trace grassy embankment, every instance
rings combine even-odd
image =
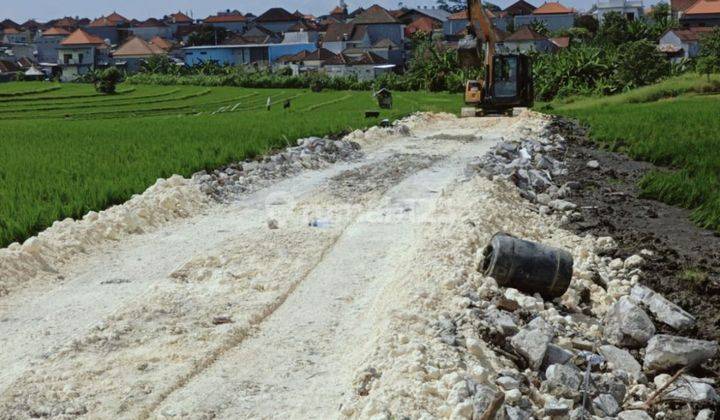
[[[307,90],[278,89],[272,90],[223,87],[214,88],[181,86],[118,86],[118,94],[110,96],[99,95],[88,85],[56,85],[45,83],[9,83],[0,85],[0,182],[0,246],[25,239],[64,217],[79,217],[92,210],[100,210],[125,201],[133,194],[140,193],[157,179],[179,174],[186,176],[203,169],[212,169],[230,162],[260,155],[273,148],[282,147],[301,137],[336,132],[375,125],[380,119],[365,119],[362,111],[378,109],[376,103],[369,92],[331,92],[313,93]],[[460,95],[402,92],[395,94],[395,107],[391,110],[382,110],[380,117],[393,119],[417,111],[440,111],[457,112],[461,104]],[[268,96],[275,104],[270,112],[264,109]],[[284,110],[281,104],[286,99],[293,101],[290,110]]]
[[[543,111],[573,117],[589,125],[592,139],[614,150],[622,152],[636,159],[650,161],[664,168],[646,175],[640,184],[645,196],[690,209],[693,221],[703,227],[720,230],[720,94],[720,77],[713,77],[709,82],[705,76],[686,75],[615,96],[600,98],[574,98],[537,107]]]

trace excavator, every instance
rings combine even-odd
[[[466,81],[465,102],[467,106],[462,109],[462,116],[482,116],[490,114],[503,114],[511,116],[515,107],[531,107],[534,102],[534,92],[532,70],[532,63],[530,57],[524,54],[502,54],[496,53],[497,36],[491,20],[482,4],[482,0],[467,0],[468,36],[460,41],[458,52],[461,66],[465,68],[477,68],[484,65],[484,80],[470,80]],[[483,54],[483,43],[488,46]]]

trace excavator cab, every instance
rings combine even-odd
[[[465,103],[478,109],[480,114],[499,113],[511,113],[514,107],[531,107],[534,102],[534,92],[531,61],[527,55],[521,54],[498,54],[493,57],[492,74],[490,74],[490,68],[486,67],[486,74],[482,84],[475,80],[470,80],[466,82]]]
[[[475,80],[466,81],[465,103],[472,108],[463,108],[462,115],[467,116],[484,115],[490,113],[505,113],[511,115],[514,107],[531,107],[534,102],[534,91],[531,58],[524,54],[514,54],[496,53],[496,48],[499,37],[488,14],[482,5],[482,0],[467,0],[467,15],[469,23],[467,29],[467,36],[459,41],[458,50],[460,65],[464,68],[473,69],[484,68],[484,78],[482,82]]]

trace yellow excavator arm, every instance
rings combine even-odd
[[[482,4],[482,0],[467,0],[467,12],[471,30],[477,41],[477,48],[481,50],[482,46],[481,39],[487,43],[487,51],[485,55],[485,64],[490,77],[492,77],[493,58],[495,53],[495,45],[497,41],[492,22]]]

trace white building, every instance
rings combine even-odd
[[[599,22],[602,22],[605,14],[612,12],[617,12],[624,16],[631,21],[636,20],[642,17],[644,8],[642,0],[597,0],[595,11],[594,13]]]

